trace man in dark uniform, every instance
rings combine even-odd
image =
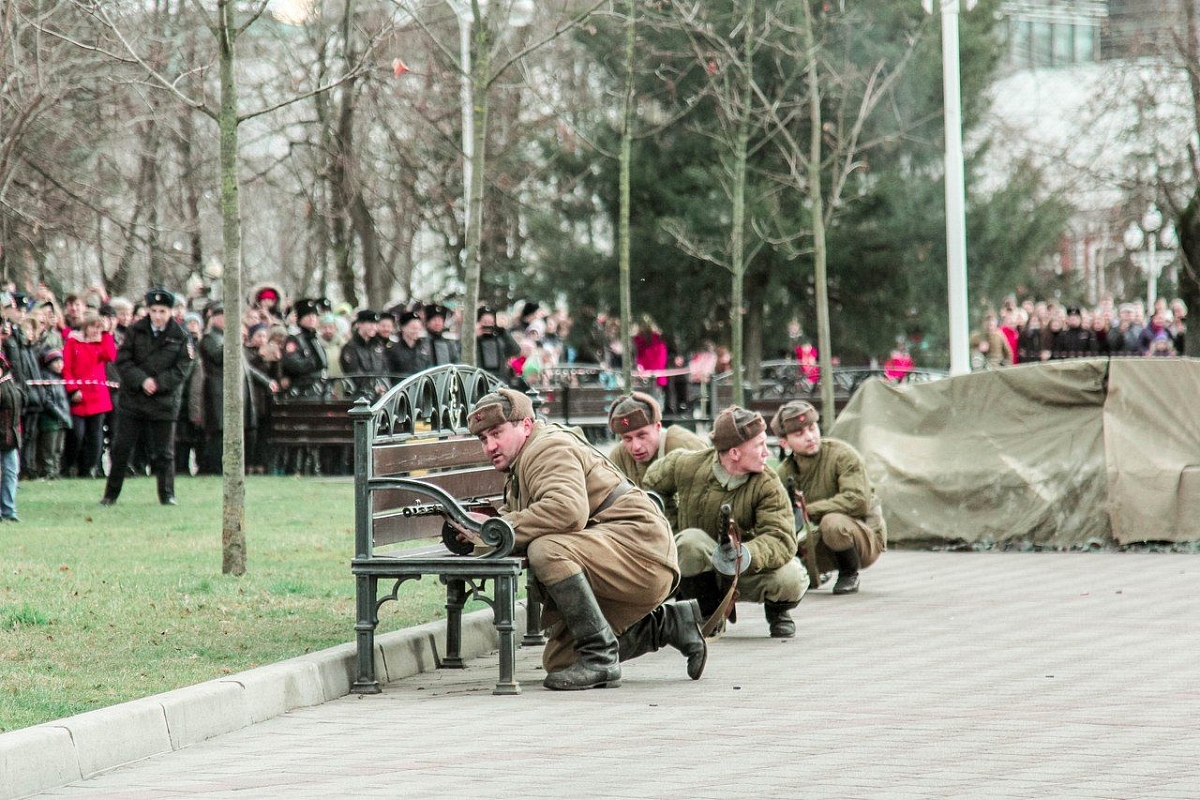
[[[286,339],[281,360],[282,373],[289,382],[291,393],[301,396],[311,394],[324,376],[328,366],[327,355],[318,333],[319,317],[319,307],[317,301],[309,299],[301,299],[296,302],[294,309],[299,331]]]
[[[417,314],[411,311],[402,311],[398,318],[398,334],[397,339],[384,343],[389,372],[393,375],[403,378],[416,373],[428,367],[430,358],[429,343],[424,337],[424,326]]]
[[[101,504],[107,506],[114,505],[121,492],[131,452],[138,441],[145,437],[152,467],[156,476],[159,501],[165,505],[175,505],[174,429],[186,378],[193,365],[194,355],[187,332],[171,317],[175,299],[172,293],[163,289],[153,289],[144,296],[149,315],[129,327],[127,335],[118,352],[116,361],[121,380],[119,409],[116,434],[112,450],[112,463]]]
[[[339,363],[344,376],[352,376],[354,396],[372,398],[382,395],[386,391],[388,368],[384,346],[377,336],[379,316],[378,312],[365,309],[358,312],[355,324],[355,332],[347,343],[343,346],[339,356]]]
[[[520,353],[519,346],[508,331],[497,326],[496,311],[488,306],[481,306],[477,312],[476,334],[477,366],[506,381],[510,378],[509,361]]]
[[[1093,331],[1082,326],[1082,313],[1080,307],[1068,307],[1066,314],[1066,327],[1055,335],[1053,343],[1053,353],[1052,358],[1056,359],[1094,356],[1100,352],[1099,344]]]
[[[425,307],[425,318],[426,336],[429,347],[429,366],[433,366],[456,363],[460,362],[461,346],[459,342],[444,336],[446,320],[449,311],[446,307],[436,304],[432,304]]]

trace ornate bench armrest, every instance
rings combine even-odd
[[[493,549],[477,557],[483,559],[498,559],[510,556],[515,546],[515,532],[508,522],[498,517],[493,517],[480,522],[469,516],[469,509],[455,497],[436,485],[414,478],[378,478],[369,480],[368,488],[371,492],[382,490],[402,490],[427,497],[431,500],[430,504],[406,508],[403,513],[407,516],[437,513],[456,524],[479,535],[484,545]]]

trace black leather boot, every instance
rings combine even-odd
[[[795,624],[788,612],[799,605],[799,601],[793,602],[786,602],[766,601],[764,605],[765,615],[769,626],[770,636],[774,638],[791,638],[795,636],[796,629]]]
[[[724,595],[717,582],[716,573],[709,571],[681,578],[676,594],[678,599],[693,599],[697,601],[700,613],[705,620],[716,611]]]
[[[628,629],[618,637],[619,660],[623,662],[647,653],[655,652],[665,645],[671,645],[687,657],[687,673],[692,680],[700,679],[706,662],[707,644],[700,631],[702,619],[698,603],[694,599],[677,602],[666,602],[655,609]]]
[[[545,588],[553,600],[573,640],[577,661],[568,667],[549,673],[544,680],[544,687],[555,690],[579,690],[603,687],[613,688],[620,685],[620,673],[618,642],[600,609],[590,586],[582,572]]]
[[[853,544],[848,549],[841,551],[835,551],[834,555],[838,565],[838,577],[832,591],[834,595],[856,593],[859,589],[859,580],[860,558],[856,548]]]

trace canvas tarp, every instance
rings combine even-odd
[[[918,543],[981,543],[1017,541],[1064,547],[1092,542],[1189,541],[1200,539],[1200,360],[1129,358],[1061,361],[1019,366],[900,387],[875,379],[861,386],[829,434],[852,443],[863,455],[885,512],[890,541]]]

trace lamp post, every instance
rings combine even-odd
[[[949,317],[950,374],[958,375],[970,372],[969,353],[969,326],[967,310],[966,236],[965,215],[965,187],[962,136],[959,48],[959,24],[960,0],[940,0],[943,66],[945,151],[944,163]],[[925,11],[932,15],[934,0],[921,0]],[[975,6],[974,0],[964,0],[968,11]]]
[[[1131,222],[1123,234],[1123,242],[1131,260],[1145,272],[1147,277],[1147,315],[1152,314],[1158,294],[1158,279],[1164,266],[1169,263],[1174,257],[1178,241],[1173,224],[1169,223],[1164,227],[1162,213],[1153,203],[1143,215],[1140,222]],[[1163,250],[1158,250],[1161,243]]]

